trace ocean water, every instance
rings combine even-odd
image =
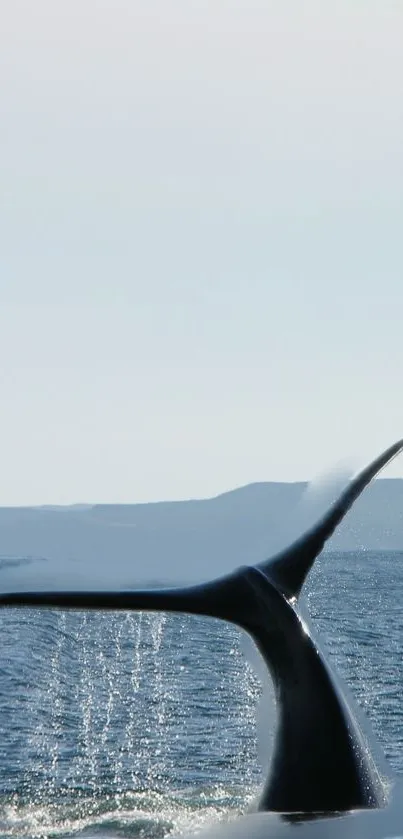
[[[191,831],[248,810],[258,794],[266,771],[275,724],[275,709],[269,685],[262,686],[258,671],[243,654],[249,648],[244,634],[224,622],[181,615],[75,612],[5,609],[0,612],[0,835],[9,837],[86,836],[159,837]],[[355,554],[325,554],[319,560],[306,587],[305,607],[334,667],[340,673],[366,715],[394,773],[403,773],[403,553],[361,553]]]

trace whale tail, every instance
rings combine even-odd
[[[233,610],[228,610],[228,601],[231,597],[231,590],[239,577],[248,577],[249,572],[258,572],[265,577],[291,602],[297,600],[309,571],[326,543],[359,496],[377,474],[403,450],[403,439],[391,446],[353,478],[327,512],[314,526],[281,552],[256,565],[240,569],[224,577],[199,585],[185,587],[157,588],[140,590],[106,591],[58,591],[42,589],[37,591],[0,592],[0,606],[48,606],[68,608],[125,609],[139,609],[179,611],[202,614],[239,622],[243,620],[243,608],[242,599],[233,603]],[[235,613],[238,607],[238,621]]]
[[[340,496],[316,525],[283,551],[257,566],[265,573],[269,573],[271,578],[288,597],[294,597],[298,598],[306,578],[316,559],[321,552],[326,542],[332,535],[359,496],[377,474],[403,450],[403,439],[391,446],[352,479]]]
[[[56,591],[6,592],[0,595],[0,606],[41,606],[67,608],[112,610],[158,610],[210,616],[232,622],[244,629],[253,637],[265,660],[275,684],[278,708],[278,726],[271,769],[260,803],[261,809],[292,813],[345,811],[355,807],[374,807],[385,803],[383,784],[369,753],[367,745],[350,709],[335,683],[330,670],[298,614],[296,603],[308,573],[325,544],[360,494],[381,469],[403,450],[402,440],[389,448],[354,478],[325,515],[312,529],[279,554],[255,566],[241,568],[227,576],[204,584],[190,587],[117,591]]]

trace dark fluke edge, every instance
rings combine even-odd
[[[242,568],[228,576],[202,585],[185,588],[114,592],[53,592],[9,593],[0,595],[0,606],[42,606],[66,608],[116,610],[160,610],[209,616],[229,621],[246,630],[255,641],[273,678],[278,708],[278,722],[275,746],[269,774],[258,809],[287,813],[326,813],[345,812],[352,809],[382,807],[386,802],[384,785],[364,737],[323,656],[311,637],[296,608],[296,602],[308,573],[324,545],[359,495],[381,469],[403,449],[403,440],[392,446],[351,481],[349,485],[318,524],[284,551],[257,566]]]

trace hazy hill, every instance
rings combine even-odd
[[[311,499],[304,483],[261,483],[246,486],[207,500],[126,505],[79,505],[70,507],[0,508],[0,552],[1,586],[7,586],[24,578],[28,587],[49,579],[51,584],[62,568],[69,586],[77,576],[91,585],[130,585],[140,581],[191,579],[210,577],[240,565],[262,560],[295,536],[315,520],[321,511],[317,498]],[[357,502],[329,544],[331,550],[375,549],[403,550],[403,479],[382,479],[374,482]]]

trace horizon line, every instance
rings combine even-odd
[[[149,501],[105,501],[58,503],[47,502],[32,504],[0,504],[0,510],[31,510],[47,512],[57,511],[61,510],[66,511],[75,511],[79,512],[99,507],[115,507],[150,506],[174,504],[181,504],[213,501],[225,496],[253,487],[270,485],[287,486],[307,486],[313,481],[307,480],[287,481],[270,480],[266,481],[253,481],[249,483],[236,486],[231,489],[222,491],[215,495],[210,496],[170,499],[164,499]],[[403,477],[376,477],[373,482],[396,482],[403,481]]]

